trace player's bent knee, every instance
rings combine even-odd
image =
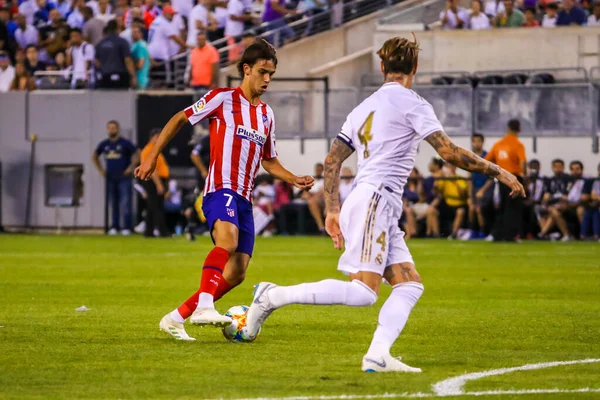
[[[368,306],[372,305],[377,301],[378,297],[377,293],[366,284],[359,280],[356,279],[350,282],[351,288],[351,293],[348,293],[346,304],[352,306]]]

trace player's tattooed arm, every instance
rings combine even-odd
[[[511,197],[525,197],[525,191],[522,185],[514,175],[494,164],[459,146],[455,145],[443,131],[438,131],[427,137],[426,140],[437,152],[446,161],[458,167],[468,171],[482,173],[497,179],[511,189],[510,193]]]
[[[327,213],[340,213],[340,197],[339,193],[340,177],[340,172],[343,162],[355,151],[351,147],[339,139],[337,137],[333,142],[330,150],[324,162],[324,193]]]
[[[482,173],[492,177],[497,177],[501,172],[500,167],[478,156],[472,152],[454,144],[444,131],[438,131],[428,136],[426,140],[437,152],[444,160],[462,169],[472,172]]]

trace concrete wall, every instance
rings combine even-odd
[[[55,226],[55,210],[44,207],[44,165],[55,163],[80,163],[84,165],[84,189],[83,204],[77,211],[77,226],[103,226],[104,206],[104,182],[91,162],[91,155],[100,141],[106,138],[106,121],[113,119],[120,121],[123,136],[130,139],[135,138],[135,92],[87,92],[41,92],[21,93],[3,93],[0,97],[0,159],[3,164],[3,189],[2,198],[3,224],[9,226],[24,226],[31,144],[27,139],[32,133],[37,135],[34,178],[32,195],[31,222],[32,226]],[[63,225],[72,225],[75,220],[74,209],[62,209],[61,216]]]
[[[549,68],[580,67],[589,68],[600,65],[600,27],[562,27],[551,29],[503,29],[480,31],[449,31],[439,30],[416,33],[422,49],[419,59],[419,67],[421,71],[472,71]],[[374,35],[373,46],[377,50],[389,37],[396,36],[410,37],[410,32],[403,29],[402,25],[390,26],[380,25]],[[377,56],[373,54],[372,71],[378,71],[379,63]]]

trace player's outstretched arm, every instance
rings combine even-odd
[[[453,143],[444,131],[439,131],[430,135],[425,139],[437,152],[444,160],[462,169],[472,172],[482,173],[495,178],[511,188],[511,197],[525,197],[525,190],[521,184],[514,175],[494,164],[478,156],[472,152]]]
[[[314,178],[311,176],[297,176],[290,171],[285,168],[276,157],[269,159],[263,159],[261,164],[266,171],[273,176],[293,185],[298,188],[303,190],[310,189],[314,184]]]
[[[170,140],[174,138],[181,128],[188,120],[184,112],[180,111],[169,120],[162,130],[149,156],[135,171],[135,176],[143,180],[149,180],[156,166],[156,161],[159,155]]]

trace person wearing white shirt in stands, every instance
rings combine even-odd
[[[485,3],[485,14],[489,16],[490,17],[494,17],[498,14],[504,13],[505,12],[504,1],[502,0],[492,0]]]
[[[163,9],[161,14],[151,24],[148,37],[149,44],[148,49],[151,57],[161,64],[153,68],[153,72],[159,75],[166,73],[168,83],[172,82],[171,76],[172,64],[169,60],[174,56],[179,53],[180,49],[188,47],[179,35],[180,33],[177,27],[172,23],[175,13],[171,6],[167,5]]]
[[[39,42],[39,36],[38,32],[36,28],[30,24],[26,23],[26,18],[23,14],[18,14],[14,17],[18,27],[15,33],[15,39],[20,48],[24,49],[30,45],[37,45]]]
[[[68,16],[66,21],[68,25],[72,28],[78,28],[82,29],[85,21],[83,15],[82,10],[86,5],[84,0],[74,0],[72,4],[72,12]]]
[[[541,26],[545,28],[554,27],[556,26],[556,23],[558,11],[558,7],[557,3],[551,3],[546,5],[546,13],[543,18]]]
[[[340,181],[339,191],[340,195],[340,201],[342,205],[352,190],[354,185],[353,184],[354,179],[353,176],[354,175],[351,169],[347,167],[344,167],[341,172]]]
[[[469,16],[467,10],[463,7],[459,6],[459,0],[447,0],[446,8],[445,11],[440,12],[440,21],[444,29],[463,29],[468,21]]]
[[[94,12],[94,16],[102,21],[106,23],[111,20],[115,19],[116,15],[112,13],[112,6],[108,2],[108,0],[98,0],[96,4],[96,9],[92,8]]]
[[[72,88],[77,89],[86,88],[93,77],[92,68],[92,63],[95,57],[95,48],[89,43],[84,41],[82,33],[80,29],[76,28],[70,32],[70,38],[72,46],[67,51],[67,65],[72,66],[72,78],[71,82]]]
[[[469,17],[468,24],[468,28],[472,30],[483,30],[491,28],[489,17],[485,13],[481,12],[482,4],[481,0],[473,0],[472,3],[471,13]]]
[[[26,0],[19,5],[18,9],[20,14],[24,15],[26,17],[27,23],[28,24],[32,25],[34,22],[34,14],[39,10],[39,6],[37,5],[36,0]]]
[[[246,11],[246,9],[244,5],[243,0],[229,0],[227,10],[228,14],[228,18],[225,27],[225,37],[240,37],[244,30],[244,26],[246,21],[253,21],[253,15]]]
[[[8,92],[10,88],[12,82],[15,76],[15,69],[10,64],[10,59],[7,53],[0,50],[0,93]]]
[[[199,30],[206,30],[209,24],[209,12],[204,4],[204,0],[200,0],[197,5],[196,5],[191,9],[188,20],[188,33],[186,42],[188,46],[194,46],[196,42],[196,38]]]
[[[180,15],[188,19],[191,11],[194,6],[194,0],[172,0],[172,6],[178,15]]]
[[[600,2],[596,1],[593,6],[593,14],[589,16],[587,22],[587,26],[600,26]]]

